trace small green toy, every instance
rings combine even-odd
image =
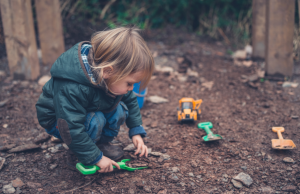
[[[214,141],[218,140],[223,139],[222,136],[217,134],[213,134],[213,132],[209,129],[213,128],[213,124],[210,122],[201,122],[203,123],[198,123],[198,128],[202,129],[208,134],[202,138],[204,139],[202,140],[207,141]]]
[[[100,170],[101,169],[97,166],[96,165],[92,165],[86,166],[81,163],[77,163],[76,166],[76,167],[82,174],[87,175],[93,174],[97,172],[96,171]],[[149,167],[140,167],[134,168],[127,166],[126,167],[126,162],[131,160],[129,159],[125,159],[121,160],[121,162],[117,162],[121,169],[129,171],[133,171],[147,168]],[[116,168],[114,165],[113,168]]]

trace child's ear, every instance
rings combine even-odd
[[[103,78],[106,79],[110,78],[113,72],[113,67],[112,66],[108,66],[108,67],[103,68]]]

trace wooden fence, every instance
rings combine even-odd
[[[275,75],[282,76],[292,76],[293,72],[293,44],[295,16],[295,0],[253,0],[252,30],[252,34],[253,56],[256,57],[265,59],[266,65],[266,74],[271,76]]]
[[[266,62],[266,73],[270,75],[278,74],[286,76],[291,76],[293,72],[293,36],[295,8],[295,0],[253,0],[253,16],[252,33],[253,55],[255,57],[264,58]],[[37,54],[37,46],[33,20],[31,0],[0,0],[1,12],[2,20],[4,31],[6,48],[10,71],[14,78],[23,79],[35,79],[39,77],[40,71],[39,60]],[[64,44],[60,7],[59,0],[34,0],[35,4],[38,26],[39,39],[41,48],[43,64],[52,64],[65,49]]]
[[[10,72],[14,77],[14,79],[30,79],[34,80],[40,76],[40,69],[39,60],[37,52],[37,46],[33,18],[31,0],[0,0],[1,14],[4,32],[6,49]],[[41,49],[43,64],[51,64],[65,51],[61,18],[59,0],[35,0],[35,7],[37,18],[39,38]]]

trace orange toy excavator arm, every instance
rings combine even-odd
[[[195,101],[195,110],[198,110],[198,114],[201,114],[200,106],[202,103],[202,99]]]

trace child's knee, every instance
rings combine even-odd
[[[106,123],[106,119],[103,114],[103,113],[99,111],[100,112],[92,112],[87,114],[85,125],[85,129],[89,136],[94,140],[96,140],[100,138],[102,131],[102,130]]]
[[[113,115],[112,119],[110,119],[107,121],[111,124],[115,123],[113,121],[113,120],[116,121],[115,124],[117,128],[121,126],[123,123],[124,125],[126,118],[127,120],[128,114],[128,109],[126,105],[122,102],[121,101],[117,107],[117,110],[115,114]],[[111,121],[113,122],[110,122]]]

